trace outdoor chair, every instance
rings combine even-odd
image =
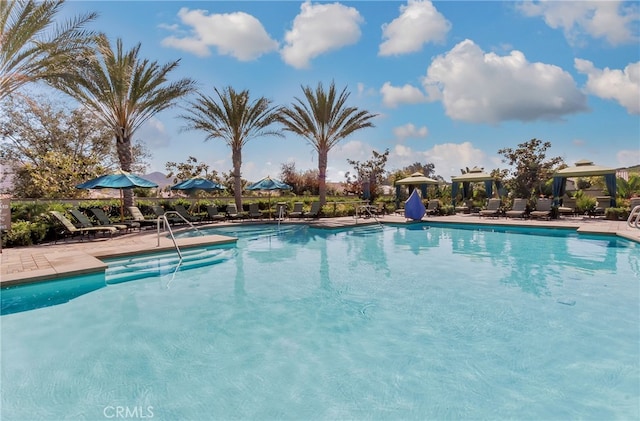
[[[251,219],[262,219],[264,214],[260,211],[258,203],[250,203],[249,206],[249,210],[248,217]]]
[[[603,216],[606,214],[606,209],[611,207],[611,197],[609,196],[599,196],[601,197],[596,197],[596,206],[593,212],[594,215],[598,215]]]
[[[235,204],[228,204],[226,208],[226,210],[227,218],[231,220],[239,220],[244,219],[245,215],[243,212],[239,212]]]
[[[151,208],[158,219],[162,219],[165,217],[170,224],[183,224],[185,223],[183,219],[177,216],[173,216],[170,214],[166,216],[165,215],[166,212],[163,207],[158,205],[155,205]]]
[[[426,216],[433,215],[439,215],[440,211],[440,201],[437,199],[431,199],[433,200],[429,200],[425,211]]]
[[[155,226],[158,222],[158,218],[146,218],[137,206],[133,206],[126,208],[132,217],[133,221],[139,223],[141,227],[146,226]]]
[[[99,208],[92,208],[90,210],[98,221],[101,226],[110,226],[125,225],[129,231],[130,230],[135,228],[140,229],[141,223],[134,221],[123,221],[119,223],[113,224],[106,213],[105,213],[103,209]]]
[[[577,213],[576,206],[577,208],[577,202],[576,198],[571,197],[567,197],[562,200],[562,205],[558,207],[558,213],[561,215],[576,215]]]
[[[174,205],[174,210],[187,221],[190,222],[201,222],[202,218],[193,215],[189,213],[187,209],[182,205],[178,204]]]
[[[274,215],[274,219],[278,220],[279,219],[284,219],[286,218],[288,214],[287,209],[287,204],[285,203],[277,203],[276,206]]]
[[[207,219],[214,222],[224,221],[226,219],[224,215],[220,213],[219,213],[218,209],[216,205],[208,205],[206,206],[207,214]]]
[[[528,214],[532,218],[544,218],[550,221],[552,210],[552,200],[548,198],[540,198],[536,203],[535,209]]]
[[[455,207],[455,211],[456,213],[460,212],[465,214],[469,214],[470,213],[473,206],[473,204],[472,200],[468,199],[459,205]]]
[[[505,212],[505,216],[508,218],[525,218],[527,209],[528,200],[523,198],[515,198],[511,209]]]
[[[321,210],[320,202],[318,201],[314,201],[316,202],[312,202],[311,206],[310,211],[303,214],[304,218],[311,219],[315,219],[319,218]]]
[[[50,214],[56,218],[58,222],[62,225],[63,229],[62,233],[64,236],[68,236],[72,237],[77,236],[83,236],[87,234],[94,233],[102,233],[104,234],[109,233],[110,237],[118,229],[114,227],[104,227],[100,226],[88,227],[77,227],[65,216],[61,212],[57,211],[49,211]]]
[[[492,198],[488,200],[487,209],[480,210],[479,215],[481,217],[485,216],[486,217],[494,217],[498,218],[501,213],[501,199],[497,198]]]
[[[293,206],[293,210],[288,215],[290,219],[293,218],[301,218],[304,214],[303,207],[303,203],[301,202],[295,202]]]
[[[69,211],[73,217],[77,220],[81,228],[91,228],[96,227],[87,216],[82,212],[78,209],[70,209]],[[103,226],[107,227],[111,227],[117,230],[115,231],[117,232],[129,230],[127,226],[123,224],[110,224],[112,223]]]

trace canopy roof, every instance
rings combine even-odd
[[[272,179],[268,176],[257,182],[246,187],[246,190],[289,190],[293,188],[291,186],[279,180]]]
[[[425,176],[420,172],[416,172],[407,177],[402,179],[395,182],[395,185],[436,185],[440,183],[436,180],[432,179]]]
[[[181,182],[173,186],[171,186],[171,190],[209,190],[207,191],[216,190],[224,190],[225,187],[213,181],[199,177],[195,177]]]
[[[576,162],[574,167],[569,167],[558,171],[553,175],[556,177],[572,177],[591,176],[595,176],[611,174],[615,174],[616,170],[612,168],[609,168],[593,164],[593,162],[586,160],[581,160]]]
[[[474,166],[469,172],[456,177],[452,177],[452,182],[476,182],[493,180],[494,178],[490,174],[486,173],[480,168]]]
[[[109,188],[118,189],[138,187],[147,188],[155,188],[159,186],[156,183],[122,170],[119,170],[111,174],[108,174],[89,180],[77,185],[76,188],[81,189],[98,189]]]

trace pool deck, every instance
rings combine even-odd
[[[113,236],[80,241],[70,240],[44,244],[30,247],[4,248],[0,256],[0,285],[4,287],[13,285],[51,280],[59,278],[102,271],[106,270],[106,265],[101,259],[120,256],[174,250],[173,240],[164,235],[159,237],[155,229]],[[611,221],[600,218],[578,217],[570,217],[553,220],[539,220],[503,218],[482,218],[475,214],[426,217],[421,221],[428,222],[463,224],[479,224],[509,226],[522,226],[575,229],[580,233],[615,235],[640,243],[640,229],[629,227],[625,221]],[[340,217],[338,218],[325,218],[311,221],[287,220],[283,223],[306,223],[314,227],[330,229],[377,223],[375,218]],[[186,238],[178,238],[177,243],[181,249],[185,248],[234,243],[236,238],[218,235],[208,235]],[[277,223],[272,221],[247,221],[243,222],[225,222],[197,225],[198,228],[229,225],[265,223]],[[408,223],[402,215],[386,215],[377,219],[382,223]]]

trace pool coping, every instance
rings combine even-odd
[[[156,231],[142,231],[110,238],[106,237],[82,242],[52,244],[29,247],[3,249],[1,255],[0,286],[3,287],[54,280],[60,278],[106,271],[107,265],[100,259],[105,259],[145,253],[165,252],[175,250],[172,240],[165,236],[158,236]],[[625,221],[611,221],[593,218],[564,218],[557,220],[524,220],[509,218],[482,218],[472,214],[459,215],[431,216],[422,219],[419,223],[484,225],[506,227],[512,226],[537,228],[570,229],[582,234],[615,235],[640,244],[640,230],[628,227]],[[306,224],[313,228],[334,229],[382,223],[414,223],[399,215],[385,215],[377,220],[373,218],[359,218],[347,217],[310,220],[286,220],[285,224]],[[176,238],[177,245],[182,249],[237,243],[237,238],[220,235],[189,236]],[[204,229],[219,226],[261,224],[277,224],[277,221],[268,221],[258,220],[245,222],[227,222],[197,226]]]

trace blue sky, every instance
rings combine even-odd
[[[100,15],[92,28],[106,33],[113,40],[120,37],[128,49],[141,42],[141,56],[161,63],[181,59],[173,77],[190,77],[197,80],[200,91],[211,96],[214,88],[248,89],[254,98],[263,96],[282,106],[302,96],[302,86],[334,83],[350,92],[348,104],[376,113],[375,128],[365,129],[342,141],[329,155],[328,180],[344,181],[344,172],[352,170],[346,160],[370,160],[372,151],[390,150],[387,170],[399,169],[415,162],[435,164],[436,173],[448,180],[464,167],[507,168],[497,151],[536,138],[553,143],[546,156],[561,156],[569,165],[584,158],[604,166],[623,167],[640,164],[640,8],[638,2],[541,1],[537,2],[463,1],[359,1],[349,2],[237,1],[177,2],[167,1],[107,2],[73,1],[65,5],[64,15],[96,10]],[[203,132],[181,130],[185,123],[176,117],[182,110],[175,108],[159,114],[135,134],[153,154],[149,171],[164,171],[166,161],[184,162],[191,154],[220,172],[231,170],[230,150],[221,140],[207,141]],[[251,140],[243,150],[243,178],[254,181],[266,175],[277,176],[283,162],[295,162],[298,171],[317,168],[317,154],[303,139],[288,133],[285,138],[265,137]]]

